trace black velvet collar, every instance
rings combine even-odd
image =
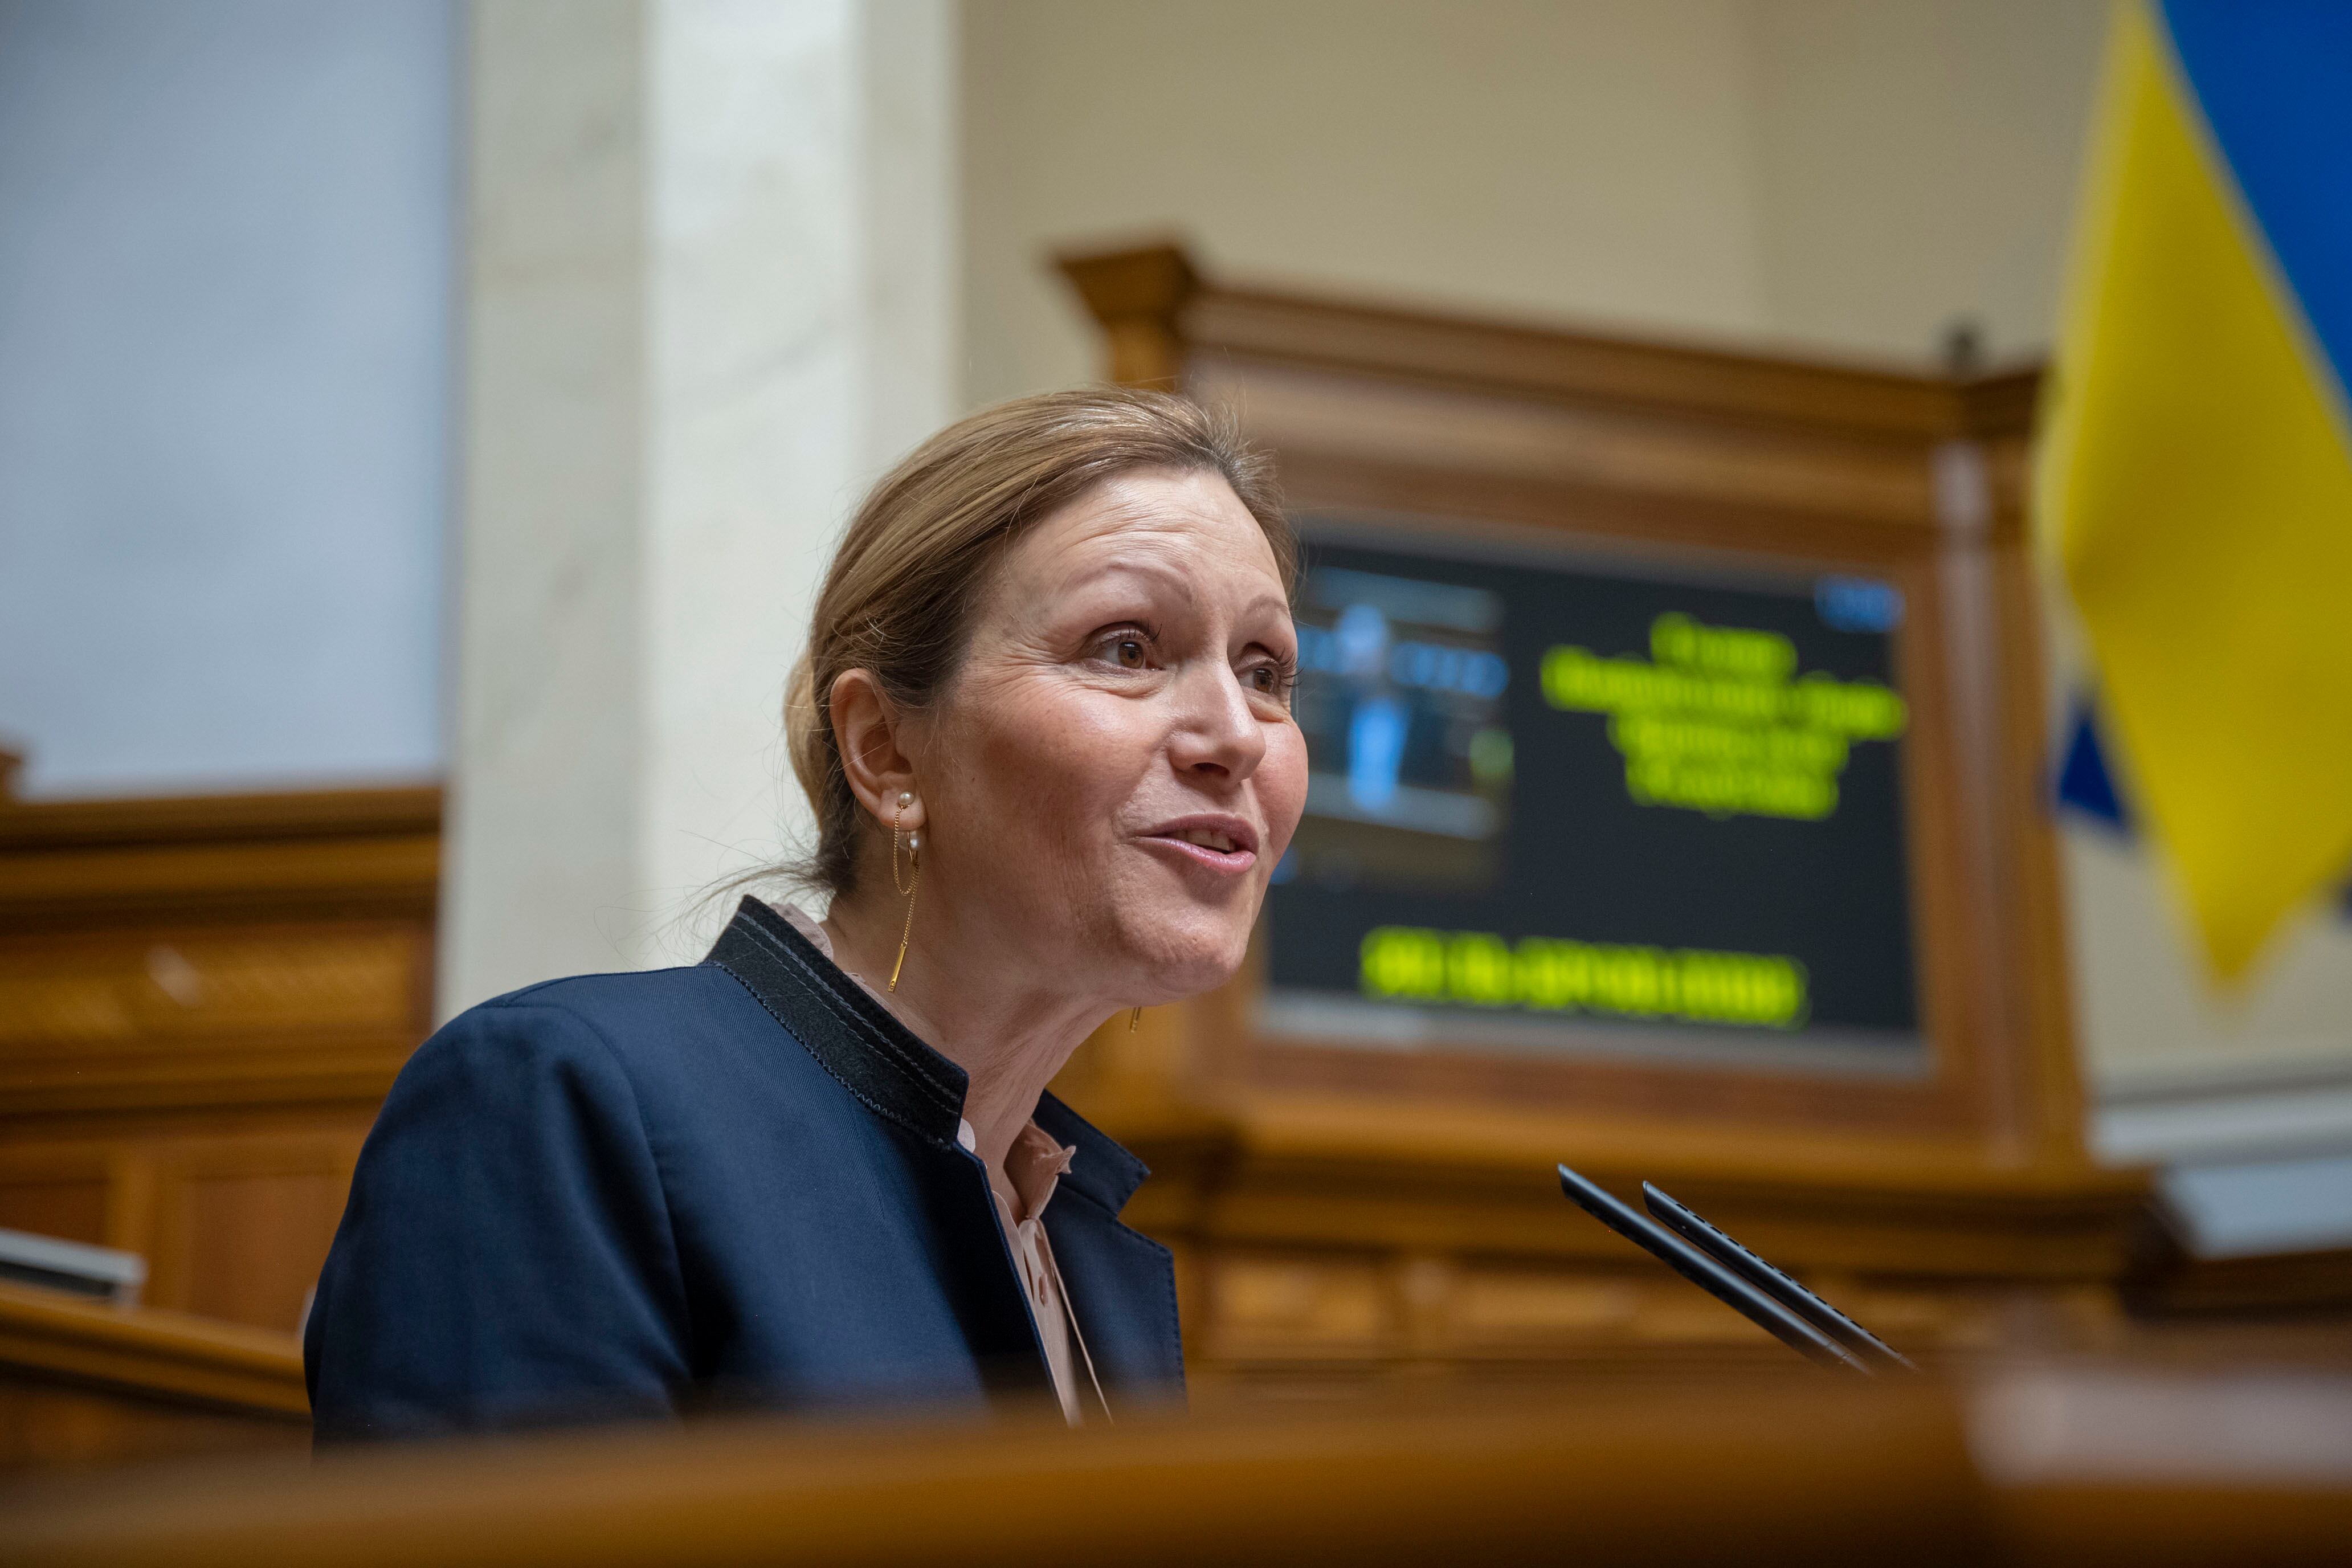
[[[929,1141],[955,1149],[969,1080],[964,1070],[918,1037],[765,902],[747,896],[705,960],[741,983],[788,1033],[872,1112]],[[1047,1093],[1035,1112],[1040,1127],[1078,1151],[1064,1180],[1117,1213],[1150,1172],[1135,1157]]]

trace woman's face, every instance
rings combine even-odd
[[[987,921],[1009,954],[1054,971],[1110,1006],[1170,1000],[1219,984],[1239,968],[1272,868],[1285,851],[1303,809],[1307,773],[1304,739],[1289,710],[1297,643],[1282,582],[1265,535],[1220,475],[1143,470],[1109,480],[1031,527],[1008,552],[977,610],[971,647],[924,730],[921,759],[927,885]]]

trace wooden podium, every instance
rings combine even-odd
[[[1657,1358],[1736,1361],[1786,1353],[1561,1202],[1549,1169],[1563,1159],[1623,1190],[1653,1178],[1913,1351],[1931,1356],[2105,1342],[2124,1331],[2116,1289],[2145,1212],[2145,1178],[2095,1168],[2084,1156],[2044,785],[2042,680],[2022,510],[2032,373],[1958,382],[1544,331],[1212,283],[1171,247],[1066,258],[1061,268],[1104,332],[1109,375],[1224,405],[1277,460],[1287,502],[1308,533],[1334,521],[1439,542],[1500,538],[1572,550],[1853,572],[1895,586],[1910,610],[1893,637],[1909,704],[1903,780],[1922,1068],[1893,1078],[1812,1071],[1801,1066],[1393,1047],[1268,1029],[1264,940],[1248,973],[1221,993],[1097,1034],[1055,1087],[1155,1167],[1129,1216],[1178,1250],[1191,1361],[1202,1382],[1357,1380],[1403,1372],[1503,1375]]]

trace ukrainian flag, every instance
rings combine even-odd
[[[2239,978],[2280,921],[2352,866],[2352,426],[2345,394],[2352,363],[2352,0],[2144,0],[2118,6],[2073,282],[2047,405],[2037,478],[2038,507],[2079,612],[2135,795],[2178,873],[2214,972]]]

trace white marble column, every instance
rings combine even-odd
[[[827,546],[866,485],[898,455],[956,412],[953,0],[475,0],[472,26],[468,290],[457,694],[439,980],[443,1013],[543,977],[690,959],[711,927],[697,891],[789,847],[807,822],[781,742],[781,696]]]

